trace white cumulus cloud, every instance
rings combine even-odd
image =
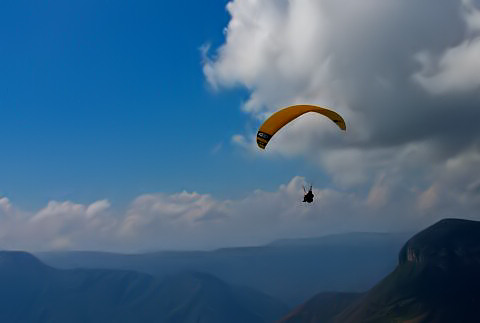
[[[304,103],[328,106],[343,115],[347,124],[347,134],[340,133],[334,125],[316,115],[305,115],[283,129],[272,138],[266,152],[255,148],[255,133],[237,134],[234,141],[260,158],[277,154],[289,157],[300,156],[318,165],[320,170],[331,176],[336,189],[345,189],[353,193],[361,191],[370,192],[369,205],[393,207],[391,200],[410,202],[412,214],[421,209],[423,213],[439,211],[446,216],[462,216],[456,207],[462,203],[465,216],[474,214],[475,189],[469,189],[477,179],[468,178],[465,174],[475,177],[480,165],[472,155],[479,154],[480,136],[480,58],[480,0],[429,0],[423,1],[367,0],[363,1],[351,0],[233,0],[226,6],[231,18],[225,30],[225,41],[218,49],[210,49],[203,66],[206,79],[217,89],[242,86],[251,92],[243,108],[258,124],[274,111],[291,104]],[[438,208],[449,201],[453,208]],[[451,168],[454,160],[459,165]]]
[[[358,231],[415,231],[433,223],[448,214],[468,218],[475,218],[480,202],[479,178],[470,177],[467,196],[460,190],[444,190],[445,184],[452,180],[440,175],[432,186],[418,187],[405,192],[397,187],[401,177],[383,175],[377,178],[368,192],[340,190],[328,188],[314,188],[315,199],[313,204],[302,203],[304,178],[296,176],[273,191],[256,190],[239,199],[223,201],[208,194],[189,192],[170,194],[158,193],[142,195],[136,198],[124,209],[113,210],[108,200],[100,200],[87,205],[66,201],[51,201],[45,207],[33,212],[26,212],[3,197],[0,206],[8,205],[8,212],[4,206],[0,218],[0,248],[5,249],[22,249],[31,251],[50,250],[100,250],[130,252],[181,249],[210,249],[232,246],[259,245],[283,238],[312,237],[335,233]],[[458,166],[459,160],[452,160],[448,166],[466,176]],[[467,162],[476,164],[480,157],[472,151]]]

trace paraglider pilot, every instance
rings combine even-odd
[[[303,201],[304,202],[312,203],[313,201],[314,195],[312,191],[312,186],[310,186],[310,188],[308,192],[307,193],[304,186],[304,190],[305,193]]]

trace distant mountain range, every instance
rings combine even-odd
[[[455,219],[445,219],[412,237],[403,247],[400,252],[398,265],[395,270],[369,291],[361,296],[350,294],[333,293],[328,295],[320,294],[298,307],[285,317],[281,322],[368,322],[372,323],[397,322],[408,322],[413,323],[428,322],[449,323],[453,322],[472,323],[480,321],[480,222]]]
[[[251,287],[273,296],[293,306],[321,291],[335,291],[362,292],[370,288],[395,267],[398,251],[411,234],[375,233],[348,233],[317,238],[280,240],[264,246],[254,247],[228,248],[210,251],[162,252],[129,255],[97,252],[53,252],[35,254],[44,262],[54,267],[66,269],[79,268],[95,268],[133,270],[150,274],[159,278],[185,271],[196,271],[209,273],[229,283]]]
[[[247,288],[232,286],[211,275],[199,273],[186,273],[174,275],[161,280],[155,278],[150,275],[131,271],[82,269],[68,270],[55,269],[44,264],[30,254],[23,252],[10,252],[2,251],[0,255],[0,322],[130,322],[199,322],[210,323],[239,322],[273,322],[287,312],[286,305],[260,292]]]
[[[371,323],[398,322],[421,323],[480,322],[480,222],[446,218],[410,238],[400,249],[398,242],[402,235],[360,233],[311,239],[280,240],[262,247],[250,248],[230,248],[207,252],[165,252],[136,255],[128,255],[90,252],[44,253],[39,255],[53,265],[79,269],[57,269],[45,264],[32,255],[24,252],[0,251],[0,322],[187,322],[215,323],[298,322],[367,322]],[[286,298],[305,294],[320,286],[319,293],[291,309],[276,298],[250,287],[240,287],[239,280],[264,290],[270,289]],[[390,267],[390,257],[399,251],[397,267],[392,266],[388,275],[367,292],[358,293],[359,283],[368,284]],[[223,277],[217,278],[214,273],[231,278],[227,283]],[[103,267],[103,269],[80,269],[80,267]],[[308,282],[315,287],[305,288]]]

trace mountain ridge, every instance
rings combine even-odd
[[[273,298],[258,291],[228,284],[212,275],[201,273],[183,272],[160,280],[148,274],[127,270],[91,269],[57,269],[47,266],[28,253],[15,251],[2,251],[0,257],[0,322],[7,322],[166,322],[170,323],[183,322],[254,322],[261,323],[274,321],[287,312],[287,307]],[[255,304],[266,304],[262,308]]]
[[[405,241],[407,234],[355,233],[349,234],[334,235],[317,238],[289,241],[288,245],[267,245],[255,247],[221,248],[213,251],[189,252],[163,252],[148,254],[115,254],[86,252],[60,253],[43,253],[37,254],[45,263],[57,268],[97,268],[128,269],[146,273],[160,277],[184,270],[207,272],[232,284],[248,286],[280,299],[291,306],[295,306],[319,292],[332,290],[362,292],[371,287],[395,267],[398,253]],[[351,275],[351,268],[356,268],[356,276]]]

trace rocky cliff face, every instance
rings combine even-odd
[[[411,238],[404,246],[400,252],[399,257],[399,263],[402,264],[409,262],[416,263],[427,263],[444,268],[478,264],[476,265],[480,265],[480,222],[457,219],[445,219],[435,224]]]
[[[429,322],[444,323],[456,322],[469,323],[479,322],[480,312],[480,222],[455,219],[445,219],[415,235],[405,243],[399,254],[399,263],[395,270],[364,295],[357,295],[341,293],[319,294],[285,316],[282,322],[310,322],[351,323],[364,322],[375,323],[394,322],[425,323]]]
[[[395,270],[372,289],[356,304],[348,308],[335,318],[335,322],[473,322],[477,322],[480,314],[480,222],[455,219],[445,219],[424,230],[413,237],[404,245],[399,254],[399,264]]]

